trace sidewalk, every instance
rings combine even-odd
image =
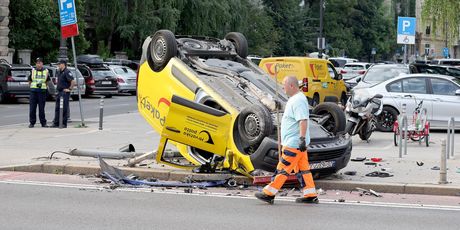
[[[159,136],[136,111],[130,113],[104,117],[104,130],[98,130],[98,119],[91,119],[87,121],[88,128],[74,128],[79,124],[78,120],[69,124],[67,129],[42,128],[38,127],[29,129],[26,124],[13,125],[0,127],[0,170],[13,170],[36,171],[52,173],[84,173],[93,174],[98,172],[98,159],[83,157],[75,157],[60,153],[54,154],[60,159],[54,160],[47,159],[53,151],[67,151],[75,148],[82,149],[115,150],[127,144],[133,144],[138,152],[146,152],[155,150],[159,141]],[[378,189],[382,192],[409,193],[452,195],[460,194],[460,173],[456,173],[460,167],[460,145],[456,146],[455,159],[450,159],[447,164],[449,169],[447,175],[448,184],[439,186],[439,170],[432,170],[432,166],[440,166],[440,140],[446,137],[445,133],[438,132],[432,133],[430,148],[408,140],[408,154],[399,159],[398,148],[393,145],[393,134],[376,132],[372,134],[370,143],[362,141],[357,137],[353,137],[353,145],[352,158],[359,157],[373,158],[378,157],[384,159],[375,166],[366,165],[362,162],[350,162],[348,166],[329,178],[317,181],[318,187],[325,189],[331,189],[348,190],[357,187]],[[157,164],[150,160],[148,166],[130,169],[130,173],[154,176],[160,179],[178,180],[190,174],[190,172]],[[368,177],[364,175],[375,171],[381,171],[382,167],[393,176],[384,178],[376,177]],[[122,166],[126,164],[127,160],[108,160],[109,165]],[[357,171],[355,176],[344,175],[346,171]],[[423,166],[417,166],[416,161],[423,162]],[[28,167],[7,167],[23,165]],[[458,133],[455,140],[460,140]],[[436,191],[443,188],[444,192]]]

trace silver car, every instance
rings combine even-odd
[[[410,72],[409,66],[401,64],[377,64],[379,65],[374,65],[370,67],[362,77],[358,81],[358,83],[354,89],[365,88],[370,87],[377,84],[390,79],[403,75],[409,74]]]
[[[119,93],[129,93],[132,95],[136,95],[136,73],[130,68],[126,66],[114,65],[109,65],[109,67],[115,74],[116,75],[119,86]]]
[[[422,108],[427,108],[427,119],[430,123],[430,127],[437,129],[445,129],[450,118],[453,116],[456,122],[456,127],[460,127],[460,78],[442,75],[418,74],[411,74],[390,79],[379,84],[368,88],[362,88],[356,90],[367,90],[369,94],[373,95],[378,94],[383,94],[383,110],[378,119],[377,127],[382,131],[391,131],[394,122],[402,111],[402,105],[406,103],[406,110],[409,121],[418,103],[423,99]]]
[[[366,70],[370,68],[372,64],[368,63],[360,62],[356,62],[354,63],[347,63],[340,72],[342,75],[344,80],[348,80],[356,77],[360,75],[363,75],[366,71]]]
[[[48,85],[48,91],[50,95],[56,95],[57,93],[56,87],[57,83],[57,67],[55,66],[44,66],[49,70],[50,74],[51,80]],[[85,94],[86,87],[84,79],[80,72],[80,71],[75,72],[75,68],[73,67],[67,67],[75,77],[78,81],[80,87],[80,91],[81,95]],[[71,92],[70,97],[75,101],[79,100],[77,86],[75,86]]]

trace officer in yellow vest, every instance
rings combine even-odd
[[[36,122],[36,112],[37,104],[39,109],[39,119],[42,127],[48,127],[47,122],[45,116],[45,108],[47,89],[47,85],[50,79],[49,75],[48,70],[43,67],[43,60],[40,58],[36,58],[36,67],[32,71],[32,73],[28,80],[30,87],[30,92],[29,105],[30,103],[29,112],[29,128],[33,128]]]

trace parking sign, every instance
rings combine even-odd
[[[416,18],[410,17],[398,17],[397,36],[397,43],[400,44],[415,44],[416,21]]]
[[[62,37],[65,38],[74,36],[78,35],[78,30],[77,19],[75,1],[73,0],[58,0],[60,16],[61,28]]]

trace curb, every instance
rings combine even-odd
[[[315,180],[316,188],[321,188],[325,190],[337,190],[348,191],[355,190],[357,187],[365,189],[371,189],[379,193],[417,194],[430,195],[460,196],[460,186],[447,185],[399,183],[387,183],[365,182],[326,180]],[[245,183],[252,184],[252,179],[246,177],[229,174],[197,174],[189,171],[179,170],[153,169],[139,168],[117,167],[127,175],[132,174],[142,178],[156,178],[160,180],[167,180],[180,181],[191,175],[196,179],[201,180],[214,180],[225,177],[232,177],[240,184]],[[35,164],[8,166],[0,167],[0,171],[14,171],[59,174],[74,174],[91,175],[100,174],[100,166],[69,164],[40,163]]]

